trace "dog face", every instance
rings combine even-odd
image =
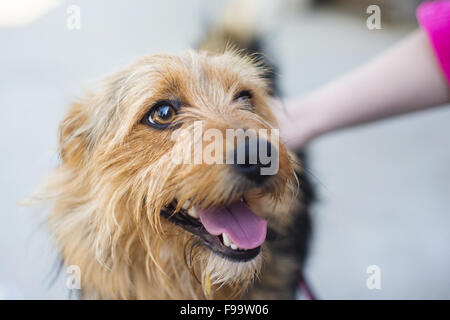
[[[132,278],[129,265],[136,267],[141,261],[147,282],[161,281],[166,291],[174,290],[169,283],[180,282],[172,286],[184,287],[185,296],[199,296],[194,283],[199,280],[204,295],[209,296],[211,286],[227,285],[234,293],[244,288],[257,273],[265,254],[263,245],[267,227],[280,228],[289,221],[288,205],[293,198],[295,181],[293,158],[273,134],[276,124],[274,116],[270,109],[268,87],[259,67],[249,59],[232,52],[217,55],[189,52],[182,55],[155,55],[144,58],[125,70],[109,77],[82,102],[72,107],[68,117],[62,122],[60,144],[62,163],[59,174],[59,188],[69,194],[64,203],[55,206],[53,220],[65,260],[72,260],[82,255],[76,247],[67,245],[61,225],[66,224],[76,225],[93,245],[87,250],[94,251],[97,260],[120,273],[117,261],[125,261],[128,265],[125,277]],[[257,154],[254,162],[248,160],[265,145],[272,157],[269,162],[262,163]],[[257,135],[244,140],[226,135],[231,131],[245,134],[253,129]],[[260,171],[276,163],[275,171],[265,175]],[[68,211],[74,215],[71,222],[61,223]],[[238,150],[243,152],[244,162],[239,163]],[[249,141],[256,142],[256,149],[252,149]]]

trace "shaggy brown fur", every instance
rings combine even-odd
[[[261,186],[250,185],[227,165],[187,164],[174,164],[169,158],[182,142],[170,140],[175,127],[192,131],[194,121],[203,121],[204,129],[215,128],[224,132],[228,128],[272,129],[277,127],[270,103],[268,82],[260,65],[247,56],[242,56],[234,50],[228,50],[222,54],[208,51],[191,51],[176,55],[152,55],[144,57],[129,67],[107,78],[83,100],[71,107],[67,116],[61,123],[59,141],[61,164],[51,173],[33,198],[51,204],[49,228],[65,265],[76,265],[80,267],[82,284],[82,299],[136,299],[271,298],[292,298],[292,283],[299,268],[298,256],[277,252],[277,243],[268,239],[257,257],[249,262],[234,262],[217,255],[203,245],[197,236],[170,222],[160,214],[177,199],[176,215],[185,201],[191,200],[191,207],[212,207],[226,205],[244,197],[252,211],[267,220],[269,229],[282,239],[300,207],[296,194],[298,187],[295,174],[296,160],[281,143],[278,148],[279,158],[279,172]],[[176,126],[162,130],[150,127],[140,121],[159,100],[177,100],[183,104],[175,120]],[[252,91],[251,110],[243,108],[240,102],[233,99],[242,90]]]

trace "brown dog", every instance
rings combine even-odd
[[[144,57],[129,67],[107,78],[82,101],[72,106],[61,124],[59,141],[61,165],[53,171],[37,193],[36,198],[52,203],[49,226],[65,265],[78,265],[81,271],[82,298],[128,299],[277,298],[295,298],[295,280],[305,253],[308,224],[306,213],[308,183],[300,174],[300,190],[294,169],[299,169],[296,159],[282,144],[272,140],[270,134],[256,139],[272,146],[277,156],[277,173],[265,176],[259,171],[264,165],[258,160],[254,163],[189,163],[172,161],[174,157],[188,150],[194,157],[198,152],[192,152],[199,141],[186,145],[186,139],[173,139],[176,132],[194,133],[194,123],[202,123],[201,141],[205,141],[205,132],[212,129],[225,135],[226,129],[258,130],[263,129],[270,133],[277,125],[270,106],[271,83],[263,62],[242,52],[227,50],[220,53],[205,50],[185,52],[179,55],[152,55]],[[216,148],[212,155],[217,159],[229,157],[230,151]],[[223,143],[235,151],[240,145],[234,139]],[[243,148],[245,156],[251,156],[250,148]],[[216,43],[222,36],[212,36]]]

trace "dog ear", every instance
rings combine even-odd
[[[69,109],[68,114],[60,124],[59,135],[59,153],[61,158],[64,163],[69,163],[76,165],[80,163],[86,155],[89,143],[87,142],[89,130],[87,129],[88,125],[87,105],[83,103],[75,103]]]

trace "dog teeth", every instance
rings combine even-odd
[[[190,200],[186,200],[183,205],[182,208],[183,210],[187,210],[187,212],[190,216],[194,218],[199,219],[199,215],[197,209],[196,211],[195,207],[191,207],[191,202]]]
[[[237,245],[233,243],[229,237],[224,233],[222,233],[222,237],[224,245],[231,248],[231,249],[236,250],[240,249]]]
[[[230,247],[230,246],[232,243],[228,236],[224,233],[222,233],[222,238],[225,245],[225,246]]]
[[[189,215],[194,218],[199,219],[199,214],[197,210],[196,211],[195,207],[193,207],[189,209],[188,212]]]
[[[182,209],[186,210],[190,207],[191,203],[191,202],[190,200],[186,200],[182,207]]]

